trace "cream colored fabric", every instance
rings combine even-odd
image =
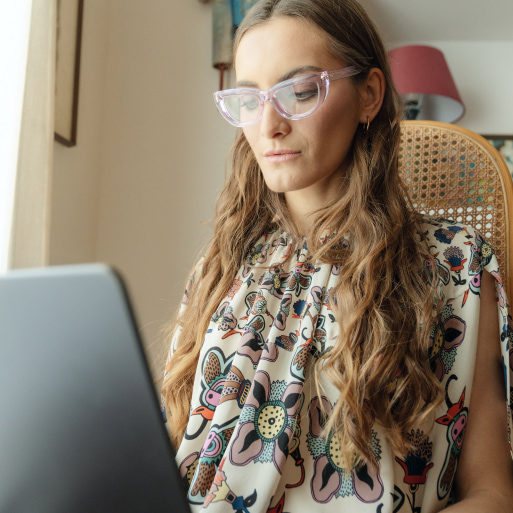
[[[184,439],[177,453],[181,476],[188,486],[193,511],[224,512],[237,511],[252,512],[378,512],[383,513],[419,511],[433,513],[442,510],[449,499],[467,421],[474,414],[468,410],[474,370],[480,302],[480,279],[485,268],[496,281],[501,339],[505,379],[504,409],[511,426],[510,397],[512,372],[508,342],[513,336],[502,280],[491,245],[471,228],[444,221],[426,221],[424,227],[442,285],[442,296],[438,306],[438,320],[431,330],[431,346],[428,356],[432,370],[446,389],[446,401],[437,410],[433,431],[420,424],[408,435],[415,450],[404,458],[394,457],[378,422],[373,423],[371,443],[379,466],[379,473],[369,464],[358,470],[340,468],[337,438],[322,438],[322,428],[338,397],[336,390],[325,382],[325,395],[319,396],[312,380],[314,362],[336,342],[337,324],[331,312],[330,292],[337,283],[339,268],[335,265],[308,262],[308,246],[306,241],[287,264],[281,265],[292,249],[289,237],[281,231],[265,234],[254,247],[212,319],[204,340],[196,375],[189,422]]]

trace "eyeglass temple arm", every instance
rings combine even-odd
[[[357,74],[363,71],[355,66],[350,66],[348,67],[337,70],[331,71],[332,72],[327,72],[327,77],[331,80],[336,80],[349,77]]]

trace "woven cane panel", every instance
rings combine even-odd
[[[493,160],[478,142],[465,135],[438,127],[422,126],[410,126],[403,124],[399,162],[400,173],[409,191],[414,208],[421,213],[433,217],[442,217],[475,227],[494,247],[504,281],[507,284],[507,268],[505,230],[506,232],[506,212],[499,172]]]

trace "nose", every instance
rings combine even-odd
[[[290,131],[290,121],[283,117],[275,108],[269,100],[265,100],[262,115],[260,122],[260,132],[263,137],[270,138],[280,137],[289,133]]]

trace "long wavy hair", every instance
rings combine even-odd
[[[321,390],[321,375],[337,388],[339,397],[326,427],[326,436],[332,429],[337,433],[346,462],[367,461],[376,464],[370,443],[372,422],[379,422],[393,451],[402,455],[410,449],[407,437],[414,425],[429,418],[443,399],[443,390],[430,368],[428,356],[429,330],[433,321],[433,307],[436,296],[436,277],[428,273],[424,255],[429,254],[422,235],[421,218],[413,211],[398,173],[398,158],[400,138],[400,100],[393,84],[384,46],[371,20],[356,0],[262,0],[253,7],[239,27],[235,39],[235,49],[248,30],[277,16],[291,16],[317,26],[325,32],[330,50],[347,65],[357,66],[363,72],[349,79],[356,85],[366,78],[371,67],[383,70],[387,85],[382,107],[368,129],[360,126],[354,136],[349,164],[337,200],[316,212],[309,240],[309,249],[314,260],[340,265],[339,280],[332,294],[333,311],[339,327],[339,335],[331,350],[316,363],[314,375],[317,386]],[[193,287],[188,287],[188,305],[169,328],[169,337],[175,336],[174,352],[164,380],[162,389],[174,445],[180,444],[188,421],[193,384],[201,346],[211,318],[225,296],[248,252],[259,238],[276,224],[299,240],[298,231],[288,211],[284,196],[268,189],[254,155],[243,133],[239,131],[230,154],[230,173],[217,204],[214,234],[201,263],[195,270]],[[334,233],[328,248],[320,242],[320,234]]]

